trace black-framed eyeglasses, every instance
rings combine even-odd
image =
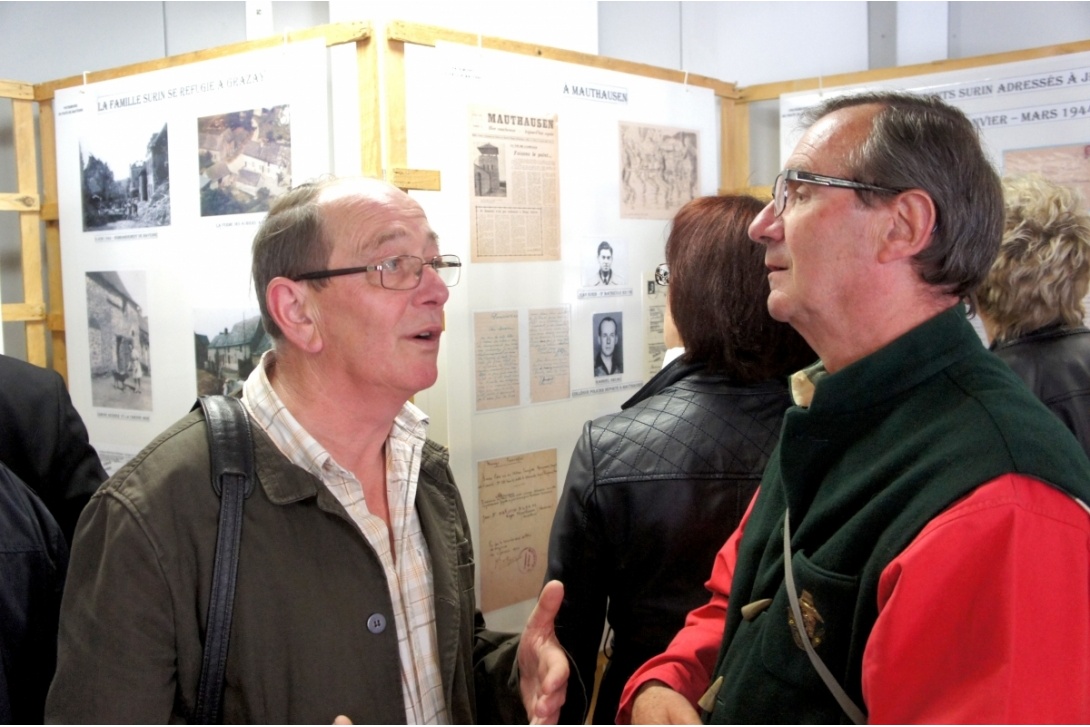
[[[785,209],[788,197],[788,182],[794,181],[824,186],[870,191],[891,194],[898,194],[904,190],[894,189],[841,178],[833,177],[795,169],[786,169],[777,176],[773,185],[773,207],[775,216],[779,217]]]
[[[665,286],[669,285],[670,272],[668,263],[662,263],[657,266],[654,273],[655,280],[658,285]]]
[[[402,255],[385,259],[373,265],[310,272],[290,277],[292,281],[315,280],[360,273],[379,272],[379,284],[384,288],[392,290],[411,290],[419,286],[425,266],[432,267],[448,288],[458,284],[462,263],[457,255],[440,255],[428,260],[408,255]]]

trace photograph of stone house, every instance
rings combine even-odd
[[[194,312],[195,325],[194,340],[196,360],[197,396],[213,394],[232,394],[236,392],[258,363],[263,353],[271,348],[271,340],[263,328],[259,314],[255,312],[207,310]]]
[[[198,119],[198,160],[201,212],[202,217],[237,214],[267,212],[272,200],[291,189],[291,134],[289,105],[240,111]]]
[[[145,271],[104,271],[86,273],[89,358],[92,388],[92,402],[95,407],[149,411],[152,407],[152,375],[146,306],[147,287]]]
[[[80,140],[81,193],[84,231],[93,231],[168,226],[171,222],[168,141],[168,125],[164,123],[150,132],[136,130],[120,133],[112,127],[109,134]]]

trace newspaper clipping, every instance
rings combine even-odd
[[[472,262],[558,261],[560,257],[557,116],[529,116],[473,106],[470,110],[470,149],[474,190],[471,201]]]

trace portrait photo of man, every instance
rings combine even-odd
[[[596,277],[593,284],[595,286],[617,286],[623,284],[614,272],[614,251],[612,245],[607,241],[601,241],[597,248],[597,260],[598,268]]]
[[[595,316],[595,326],[594,345],[595,349],[594,364],[594,374],[595,378],[623,373],[623,359],[621,343],[621,329],[622,313],[617,312]]]

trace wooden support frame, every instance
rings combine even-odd
[[[41,218],[41,198],[39,192],[37,146],[34,125],[34,90],[32,85],[15,81],[0,80],[0,97],[10,99],[12,106],[13,132],[17,192],[0,194],[0,212],[13,212],[18,214],[22,267],[23,302],[2,305],[2,320],[6,322],[22,322],[25,326],[27,361],[45,367],[48,357],[48,337],[46,304],[43,281]]]
[[[47,317],[47,324],[52,341],[52,366],[67,379],[68,363],[63,306],[62,274],[60,260],[59,206],[57,202],[56,139],[52,100],[40,102],[39,119],[40,147],[42,151],[42,188],[48,192],[41,214],[45,231],[46,265],[50,306]]]
[[[722,194],[730,190],[743,190],[748,194],[749,154],[749,107],[737,99],[720,98],[721,149],[720,184],[719,192]]]

